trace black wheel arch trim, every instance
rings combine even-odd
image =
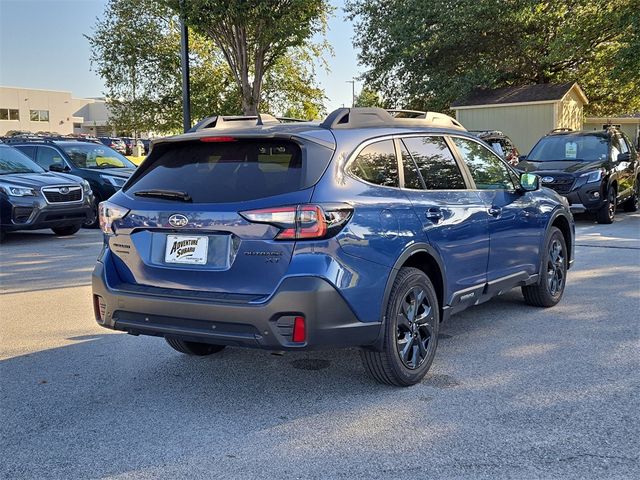
[[[569,225],[570,231],[570,242],[565,241],[567,244],[567,252],[569,257],[569,261],[567,265],[567,269],[571,268],[574,261],[575,237],[575,230],[573,227],[573,219],[570,211],[566,211],[561,207],[557,207],[552,213],[547,224],[543,238],[541,239],[540,250],[541,253],[540,258],[540,264],[538,272],[539,274],[542,270],[542,252],[550,235],[551,229],[554,225],[555,221],[560,217],[563,217]]]
[[[444,264],[440,256],[435,248],[429,244],[425,243],[416,243],[405,249],[397,259],[392,268],[387,280],[383,296],[381,324],[384,325],[386,321],[386,311],[385,307],[389,299],[393,284],[400,270],[409,258],[418,253],[426,253],[430,255],[437,264],[440,271],[442,286],[443,284],[443,299],[438,299],[444,305],[439,305],[441,313],[444,307],[445,301],[446,277]]]

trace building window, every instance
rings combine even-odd
[[[0,108],[0,120],[19,120],[19,110],[17,109]]]
[[[81,129],[82,127],[82,123],[74,123],[73,126],[74,129]]]
[[[49,120],[49,111],[47,110],[30,110],[30,120],[33,121],[48,122]]]

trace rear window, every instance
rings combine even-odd
[[[194,203],[214,203],[239,202],[289,193],[310,187],[318,181],[331,159],[332,151],[319,145],[311,143],[302,148],[296,143],[286,140],[243,140],[228,142],[184,142],[173,144],[159,144],[132,179],[133,183],[126,188],[126,193],[133,194],[140,191],[158,189],[185,192],[190,195]]]

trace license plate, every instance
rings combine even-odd
[[[208,236],[191,236],[167,235],[165,258],[165,263],[203,265],[207,263],[208,249]]]

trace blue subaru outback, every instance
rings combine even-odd
[[[100,205],[100,222],[106,242],[93,274],[93,300],[96,320],[102,326],[136,335],[162,336],[177,351],[192,355],[209,355],[231,345],[278,350],[301,350],[323,347],[361,347],[364,367],[378,381],[403,387],[419,382],[431,366],[436,349],[440,323],[454,313],[520,286],[527,304],[548,308],[560,302],[573,256],[574,224],[567,202],[554,191],[539,187],[537,175],[527,173],[519,176],[488,147],[451,118],[441,114],[356,108],[334,110],[323,122],[281,123],[271,117],[213,117],[192,132],[154,142],[150,155],[119,192]]]

